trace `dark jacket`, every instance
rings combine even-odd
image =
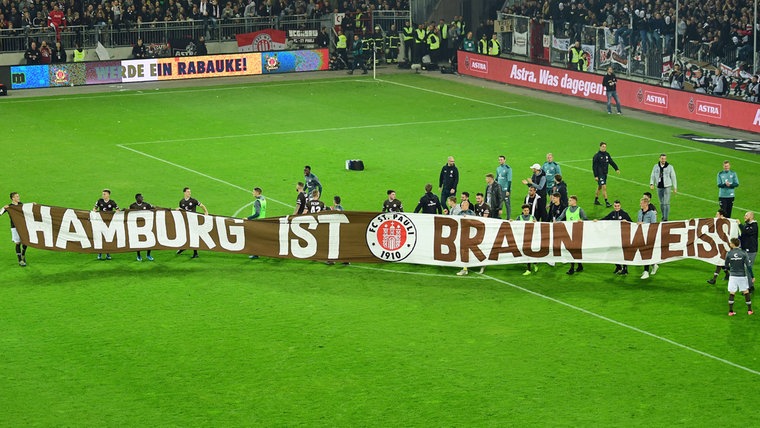
[[[499,210],[504,202],[504,194],[502,190],[500,185],[494,180],[493,183],[489,185],[487,185],[484,194],[486,199],[486,203],[491,207],[495,207],[489,212],[491,218],[499,218]]]
[[[756,253],[758,248],[758,222],[753,222],[751,223],[745,223],[740,225],[741,237],[741,248],[750,253]]]
[[[608,171],[608,166],[611,165],[616,171],[619,169],[608,152],[602,152],[600,149],[594,156],[592,162],[592,168],[594,177],[602,177],[607,175]]]
[[[428,192],[421,197],[419,202],[417,206],[414,211],[414,213],[422,212],[428,214],[442,214],[442,210],[439,198],[434,193]]]
[[[442,168],[439,178],[439,186],[443,192],[448,193],[452,189],[456,190],[458,185],[459,177],[458,169],[455,165],[449,166],[448,163]]]

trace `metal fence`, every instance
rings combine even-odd
[[[70,26],[60,32],[60,37],[63,47],[71,49],[78,43],[86,48],[93,48],[99,42],[108,48],[133,46],[139,37],[147,44],[166,43],[170,40],[191,38],[195,39],[204,35],[208,41],[216,41],[235,40],[235,35],[271,28],[282,30],[318,30],[323,27],[331,27],[334,17],[330,15],[317,19],[307,19],[305,14],[295,16],[238,18],[215,22],[206,22],[199,20],[156,22],[116,26],[110,25],[98,27]],[[52,45],[56,39],[56,32],[49,27],[16,29],[14,30],[0,30],[0,52],[24,52],[32,41],[46,41]]]

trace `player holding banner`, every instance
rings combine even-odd
[[[748,316],[753,314],[751,303],[751,295],[749,291],[749,284],[752,279],[752,275],[747,254],[740,248],[741,242],[738,238],[731,238],[729,243],[731,250],[726,254],[725,266],[729,273],[729,280],[728,284],[729,300],[728,298],[729,309],[728,316],[733,316],[736,314],[733,309],[734,298],[736,291],[741,291],[745,298],[748,312]]]
[[[20,237],[14,224],[12,218],[10,220],[11,236],[14,243],[17,257],[18,261],[20,267],[26,267],[26,263],[25,254],[28,246],[21,243]],[[11,203],[8,205],[6,205],[0,209],[0,216],[6,212],[10,205],[18,206],[22,205],[19,194],[16,192],[11,192],[10,195]]]

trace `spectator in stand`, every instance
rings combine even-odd
[[[756,102],[754,103],[760,102],[760,82],[758,82],[758,75],[756,74],[752,76],[751,81],[747,84],[746,89],[746,94],[744,100],[751,102]]]
[[[66,17],[63,11],[59,10],[59,6],[56,2],[53,6],[53,10],[49,13],[47,23],[48,27],[53,27],[56,33],[56,40],[60,40],[60,30],[62,25],[66,29]]]
[[[39,50],[40,54],[39,61],[40,64],[50,64],[52,61],[52,52],[51,48],[47,44],[47,42],[43,40]]]
[[[140,38],[138,38],[137,43],[133,46],[132,53],[133,58],[138,59],[143,59],[148,57],[147,50],[146,46],[143,44],[143,40],[140,36]]]
[[[201,56],[209,55],[208,54],[208,52],[207,47],[205,42],[205,38],[203,35],[199,36],[198,42],[196,46],[196,55]]]
[[[56,41],[55,46],[52,53],[52,63],[63,63],[67,62],[67,54],[65,50],[60,41]]]
[[[32,41],[29,47],[26,51],[24,55],[25,60],[27,65],[35,65],[40,63],[40,52],[37,46],[36,41]]]
[[[683,89],[684,77],[679,64],[674,64],[674,68],[671,72],[669,79],[669,86],[674,89]]]
[[[694,81],[694,88],[695,92],[699,93],[706,94],[710,84],[706,76],[704,76],[702,70],[698,68],[695,72]]]
[[[665,27],[665,21],[662,16],[660,12],[655,12],[654,16],[650,22],[650,30],[649,35],[652,42],[653,47],[657,52],[663,51],[662,46],[662,37]]]
[[[722,68],[721,70],[720,65],[716,70],[715,74],[712,79],[712,94],[718,96],[724,96],[728,94],[729,88],[728,82],[725,77],[722,73]]]
[[[221,13],[221,17],[222,21],[229,21],[233,19],[234,17],[234,13],[231,2],[227,2]]]
[[[127,8],[122,17],[122,22],[126,29],[131,29],[136,22],[137,16],[134,5],[130,4]]]

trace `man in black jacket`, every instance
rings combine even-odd
[[[621,209],[621,203],[618,199],[614,201],[613,210],[611,212],[600,220],[626,221],[631,222],[633,221],[628,213]],[[616,264],[615,269],[613,273],[619,275],[628,275],[628,270],[627,265]]]
[[[428,183],[425,187],[425,194],[420,198],[419,202],[414,211],[414,213],[422,212],[428,214],[442,214],[442,209],[441,204],[439,199],[436,195],[432,193],[432,184]]]
[[[443,203],[451,196],[456,196],[459,177],[458,169],[455,165],[455,161],[453,156],[449,156],[446,164],[442,168],[439,178],[439,190],[441,193],[440,202]]]
[[[592,162],[592,168],[597,185],[597,188],[595,194],[595,205],[601,205],[598,198],[601,189],[604,198],[606,207],[608,208],[613,206],[608,202],[607,185],[606,187],[608,168],[610,164],[619,175],[621,171],[607,151],[607,144],[604,142],[600,142],[600,149],[594,156]]]
[[[739,226],[741,235],[741,248],[747,253],[749,260],[750,271],[754,270],[753,269],[758,247],[758,225],[754,218],[754,213],[751,210],[744,215],[745,223]],[[752,271],[751,273],[752,281],[749,285],[751,293],[754,290],[754,275]]]
[[[495,180],[493,174],[490,173],[486,175],[486,181],[487,185],[484,194],[487,206],[492,207],[488,215],[492,218],[501,218],[501,207],[503,203],[504,194],[500,185]]]

